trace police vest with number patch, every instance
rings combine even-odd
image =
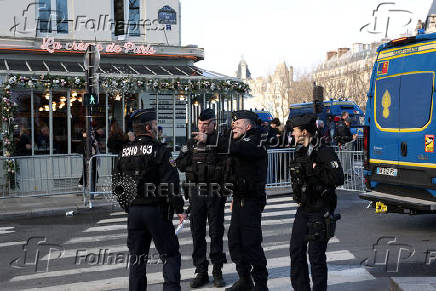
[[[162,201],[159,198],[151,195],[146,195],[146,184],[152,184],[157,187],[159,183],[158,175],[156,167],[159,150],[159,143],[147,137],[140,137],[130,144],[125,145],[120,153],[120,164],[124,174],[129,176],[135,181],[137,189],[137,198],[134,200],[141,200],[141,204],[156,203]]]

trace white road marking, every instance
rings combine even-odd
[[[6,247],[18,245],[22,245],[26,243],[25,241],[20,241],[18,242],[10,242],[0,243],[0,247]]]

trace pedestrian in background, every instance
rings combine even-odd
[[[117,154],[119,153],[128,140],[128,138],[124,133],[116,120],[112,120],[110,127],[110,131],[107,146],[110,153]]]

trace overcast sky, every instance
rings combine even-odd
[[[414,31],[418,19],[425,20],[432,3],[432,0],[313,0],[222,0],[218,1],[206,0],[181,0],[182,10],[182,45],[195,44],[205,49],[205,60],[197,63],[200,67],[233,76],[239,61],[243,55],[253,76],[264,76],[273,71],[278,63],[285,61],[299,72],[308,71],[325,59],[326,52],[341,47],[351,47],[353,43],[359,42],[368,43],[383,38],[386,31],[386,24],[389,16],[388,37],[394,38],[407,30]],[[382,3],[394,3],[381,5],[376,13],[378,23],[374,29],[375,18],[372,13]],[[360,29],[367,24],[366,28]]]

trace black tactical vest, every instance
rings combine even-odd
[[[133,204],[153,204],[161,202],[160,198],[146,193],[146,185],[151,184],[157,187],[159,183],[158,175],[157,162],[160,144],[148,137],[139,137],[133,142],[124,146],[120,154],[120,163],[124,174],[130,176],[135,181],[137,188],[137,197],[134,201]]]

